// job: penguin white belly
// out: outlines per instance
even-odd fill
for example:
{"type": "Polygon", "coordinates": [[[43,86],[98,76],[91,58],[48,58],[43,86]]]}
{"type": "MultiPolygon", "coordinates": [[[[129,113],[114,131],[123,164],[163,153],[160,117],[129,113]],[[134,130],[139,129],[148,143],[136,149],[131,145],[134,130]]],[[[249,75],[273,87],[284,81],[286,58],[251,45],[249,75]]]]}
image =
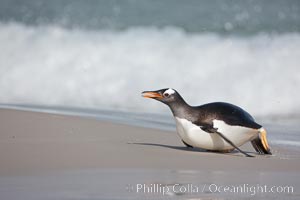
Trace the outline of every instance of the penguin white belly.
{"type": "MultiPolygon", "coordinates": [[[[212,150],[224,150],[233,149],[233,147],[228,143],[220,136],[216,133],[209,133],[204,131],[198,126],[185,119],[175,117],[177,132],[183,141],[192,146],[205,149],[212,150]]],[[[246,142],[251,140],[257,136],[259,132],[258,130],[240,126],[232,126],[227,124],[223,121],[219,120],[213,120],[213,127],[217,129],[221,133],[230,140],[238,147],[242,145],[246,142]]]]}

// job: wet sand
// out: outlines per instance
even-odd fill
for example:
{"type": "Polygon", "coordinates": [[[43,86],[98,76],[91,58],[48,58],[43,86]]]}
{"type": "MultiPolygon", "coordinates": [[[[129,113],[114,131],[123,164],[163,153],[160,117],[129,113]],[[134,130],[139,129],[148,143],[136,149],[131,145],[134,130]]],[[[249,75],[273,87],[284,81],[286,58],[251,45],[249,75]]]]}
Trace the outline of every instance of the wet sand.
{"type": "Polygon", "coordinates": [[[183,145],[175,132],[162,131],[157,129],[143,128],[86,118],[7,109],[0,109],[0,199],[153,199],[166,198],[189,199],[193,198],[208,199],[239,199],[243,198],[286,199],[300,199],[300,160],[297,152],[271,144],[273,156],[265,156],[257,155],[249,144],[241,147],[257,157],[248,158],[237,152],[226,154],[211,153],[198,149],[188,149],[183,145]],[[290,191],[286,191],[287,186],[291,186],[290,191]],[[233,191],[238,186],[241,191],[233,191]],[[262,191],[263,186],[267,191],[262,191]]]}

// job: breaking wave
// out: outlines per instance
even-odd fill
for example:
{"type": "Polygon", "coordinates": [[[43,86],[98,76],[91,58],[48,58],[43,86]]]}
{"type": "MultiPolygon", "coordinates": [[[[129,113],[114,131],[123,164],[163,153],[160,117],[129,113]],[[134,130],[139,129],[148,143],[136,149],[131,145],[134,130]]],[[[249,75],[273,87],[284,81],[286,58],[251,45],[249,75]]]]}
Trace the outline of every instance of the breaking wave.
{"type": "Polygon", "coordinates": [[[143,112],[162,112],[167,109],[157,102],[140,98],[140,91],[172,87],[177,89],[188,102],[193,105],[216,101],[224,101],[236,104],[256,115],[288,115],[300,113],[300,72],[299,68],[300,48],[300,33],[290,33],[270,35],[261,33],[251,37],[222,36],[211,33],[187,33],[179,28],[171,27],[162,29],[151,27],[130,28],[124,31],[68,29],[57,26],[29,26],[13,22],[0,24],[0,103],[52,105],[114,109],[143,112]]]}

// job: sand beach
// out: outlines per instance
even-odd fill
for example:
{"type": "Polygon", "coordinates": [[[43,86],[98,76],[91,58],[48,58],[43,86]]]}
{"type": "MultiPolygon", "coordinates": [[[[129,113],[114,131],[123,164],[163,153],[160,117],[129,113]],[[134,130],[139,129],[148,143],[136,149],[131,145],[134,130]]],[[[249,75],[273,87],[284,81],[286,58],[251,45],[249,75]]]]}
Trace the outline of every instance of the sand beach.
{"type": "Polygon", "coordinates": [[[248,158],[237,152],[222,154],[209,152],[199,149],[187,149],[180,141],[175,132],[126,125],[83,117],[25,111],[1,108],[0,113],[0,199],[161,199],[175,198],[180,199],[249,199],[253,198],[274,199],[298,199],[300,183],[300,161],[297,151],[271,144],[273,153],[271,156],[257,155],[251,145],[243,145],[243,149],[255,156],[255,158],[248,158]]]}

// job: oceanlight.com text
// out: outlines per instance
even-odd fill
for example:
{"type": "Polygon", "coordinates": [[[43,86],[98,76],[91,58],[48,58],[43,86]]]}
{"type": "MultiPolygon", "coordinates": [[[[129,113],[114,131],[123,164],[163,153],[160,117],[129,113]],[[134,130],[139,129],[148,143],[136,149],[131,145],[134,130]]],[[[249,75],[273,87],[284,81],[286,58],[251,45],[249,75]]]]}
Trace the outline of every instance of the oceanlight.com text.
{"type": "Polygon", "coordinates": [[[140,184],[128,185],[126,186],[127,191],[132,192],[146,194],[159,194],[164,195],[173,193],[178,194],[194,194],[205,193],[222,194],[226,193],[250,195],[252,196],[254,195],[266,193],[281,194],[290,194],[294,193],[294,187],[289,185],[271,185],[273,186],[258,184],[249,184],[231,185],[213,184],[215,183],[209,184],[168,184],[169,185],[161,184],[146,184],[138,183],[140,184]]]}

